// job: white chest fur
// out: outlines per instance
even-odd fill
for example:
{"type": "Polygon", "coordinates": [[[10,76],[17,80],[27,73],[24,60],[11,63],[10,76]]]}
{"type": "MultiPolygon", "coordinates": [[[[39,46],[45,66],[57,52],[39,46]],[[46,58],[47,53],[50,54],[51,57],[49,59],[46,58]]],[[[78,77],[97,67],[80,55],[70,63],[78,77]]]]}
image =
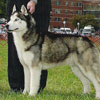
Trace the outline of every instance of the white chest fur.
{"type": "Polygon", "coordinates": [[[25,65],[30,66],[31,66],[32,62],[32,61],[34,58],[34,54],[29,51],[27,51],[26,53],[25,48],[28,48],[26,47],[30,44],[29,43],[25,43],[22,38],[22,35],[18,33],[13,33],[14,38],[14,42],[16,47],[19,59],[22,65],[24,65],[23,68],[25,65]]]}

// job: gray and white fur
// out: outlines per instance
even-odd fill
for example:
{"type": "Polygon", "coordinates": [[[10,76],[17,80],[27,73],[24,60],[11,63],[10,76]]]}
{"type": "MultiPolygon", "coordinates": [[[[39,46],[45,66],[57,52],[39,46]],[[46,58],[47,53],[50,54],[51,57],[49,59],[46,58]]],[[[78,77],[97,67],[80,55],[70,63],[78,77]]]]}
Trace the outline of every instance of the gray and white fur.
{"type": "Polygon", "coordinates": [[[23,66],[24,70],[25,82],[25,87],[23,92],[24,94],[28,91],[29,95],[34,96],[38,93],[39,86],[41,73],[41,70],[50,68],[58,66],[66,65],[70,65],[75,75],[79,78],[82,83],[84,88],[83,92],[85,93],[89,93],[90,91],[90,82],[92,82],[96,91],[96,98],[100,99],[100,53],[98,49],[94,43],[87,38],[85,37],[76,36],[72,35],[62,35],[60,34],[56,35],[52,33],[47,32],[38,34],[36,31],[34,18],[29,14],[24,6],[22,6],[21,9],[21,11],[19,12],[17,12],[14,6],[13,11],[11,18],[6,27],[7,27],[8,31],[9,31],[13,33],[14,41],[17,51],[18,55],[20,61],[23,66]]]}

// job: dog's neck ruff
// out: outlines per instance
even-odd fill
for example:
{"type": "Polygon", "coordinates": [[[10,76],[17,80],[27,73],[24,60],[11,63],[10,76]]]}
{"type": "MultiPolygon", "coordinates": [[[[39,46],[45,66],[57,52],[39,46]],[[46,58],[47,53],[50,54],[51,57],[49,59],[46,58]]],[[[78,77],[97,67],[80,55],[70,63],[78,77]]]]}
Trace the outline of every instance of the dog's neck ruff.
{"type": "Polygon", "coordinates": [[[25,41],[24,42],[22,38],[24,34],[27,30],[26,28],[25,30],[17,31],[18,32],[13,32],[14,41],[16,45],[19,44],[19,45],[24,47],[25,41]]]}
{"type": "Polygon", "coordinates": [[[29,51],[31,48],[32,47],[36,45],[39,45],[40,46],[43,40],[43,38],[41,37],[44,37],[39,34],[35,32],[34,27],[33,29],[29,30],[31,29],[26,30],[28,29],[18,32],[13,32],[14,40],[14,41],[16,45],[20,45],[22,48],[23,49],[25,50],[23,51],[29,51]]]}
{"type": "Polygon", "coordinates": [[[21,38],[24,34],[25,32],[26,34],[27,29],[24,29],[24,30],[12,32],[14,36],[21,38]]]}

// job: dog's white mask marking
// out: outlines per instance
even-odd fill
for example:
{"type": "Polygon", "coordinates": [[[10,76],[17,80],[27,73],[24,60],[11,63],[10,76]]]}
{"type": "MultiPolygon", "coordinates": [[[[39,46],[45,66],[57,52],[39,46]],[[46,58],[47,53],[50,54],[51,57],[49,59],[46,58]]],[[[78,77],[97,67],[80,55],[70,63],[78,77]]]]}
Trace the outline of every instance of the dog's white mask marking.
{"type": "MultiPolygon", "coordinates": [[[[10,26],[9,27],[8,30],[12,32],[16,32],[21,31],[27,29],[27,25],[26,22],[18,17],[18,13],[16,11],[16,6],[14,5],[12,13],[12,15],[9,22],[6,24],[10,26]]],[[[27,11],[24,5],[21,7],[21,10],[22,14],[26,16],[27,15],[28,15],[27,11]]]]}
{"type": "Polygon", "coordinates": [[[20,18],[17,17],[17,13],[16,13],[12,16],[11,17],[11,18],[9,22],[8,23],[9,27],[9,31],[19,31],[23,30],[27,28],[26,23],[25,21],[20,19],[20,18]]]}

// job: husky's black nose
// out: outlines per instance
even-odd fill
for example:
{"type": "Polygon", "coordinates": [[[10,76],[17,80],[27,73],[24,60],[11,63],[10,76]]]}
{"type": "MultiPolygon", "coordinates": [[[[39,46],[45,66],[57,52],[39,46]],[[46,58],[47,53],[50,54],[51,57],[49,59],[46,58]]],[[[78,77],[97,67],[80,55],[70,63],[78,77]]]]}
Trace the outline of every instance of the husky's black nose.
{"type": "Polygon", "coordinates": [[[6,28],[9,29],[9,25],[7,25],[9,24],[5,25],[6,28]]]}

